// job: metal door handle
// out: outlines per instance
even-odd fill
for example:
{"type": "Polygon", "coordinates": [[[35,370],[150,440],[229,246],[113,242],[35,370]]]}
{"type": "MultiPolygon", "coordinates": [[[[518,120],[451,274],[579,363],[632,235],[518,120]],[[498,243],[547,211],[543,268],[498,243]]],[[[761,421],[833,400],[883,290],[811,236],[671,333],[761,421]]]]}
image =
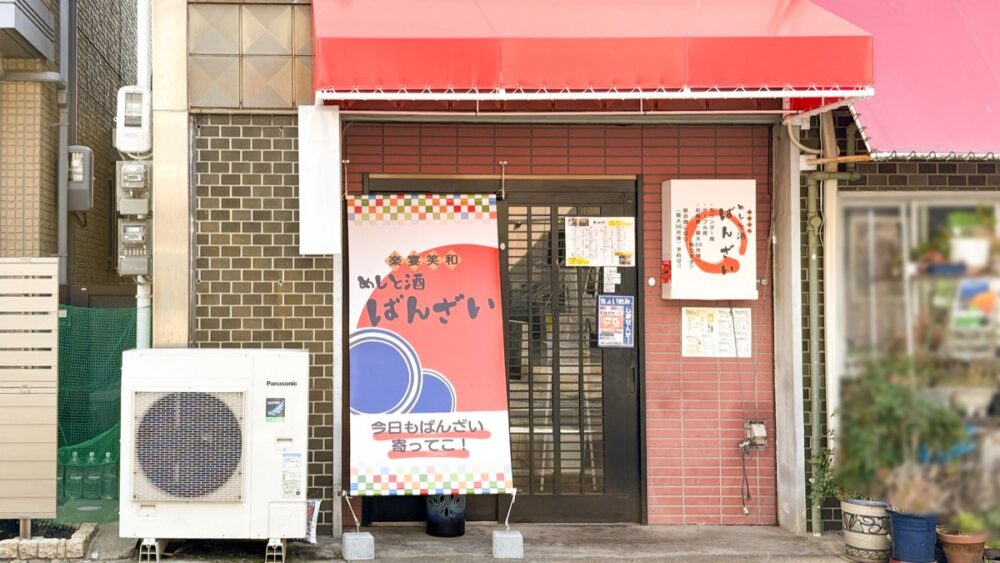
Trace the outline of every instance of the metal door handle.
{"type": "Polygon", "coordinates": [[[637,391],[637,369],[635,358],[633,352],[633,357],[631,363],[630,369],[629,390],[631,394],[635,394],[637,391]]]}

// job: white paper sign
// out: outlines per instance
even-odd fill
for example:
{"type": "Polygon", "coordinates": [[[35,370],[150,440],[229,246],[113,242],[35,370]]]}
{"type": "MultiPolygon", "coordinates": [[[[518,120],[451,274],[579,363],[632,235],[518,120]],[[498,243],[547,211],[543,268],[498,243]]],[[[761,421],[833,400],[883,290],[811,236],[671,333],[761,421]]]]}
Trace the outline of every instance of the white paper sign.
{"type": "Polygon", "coordinates": [[[662,241],[664,252],[662,270],[662,298],[667,299],[727,300],[729,299],[757,299],[757,263],[756,180],[671,180],[663,183],[663,210],[662,241]]]}
{"type": "Polygon", "coordinates": [[[752,332],[751,309],[722,307],[718,308],[684,307],[682,311],[682,357],[734,357],[747,358],[751,357],[751,338],[752,332]]]}
{"type": "Polygon", "coordinates": [[[566,244],[566,266],[595,267],[609,266],[614,267],[634,267],[636,258],[635,225],[635,217],[566,217],[565,222],[566,244]]]}

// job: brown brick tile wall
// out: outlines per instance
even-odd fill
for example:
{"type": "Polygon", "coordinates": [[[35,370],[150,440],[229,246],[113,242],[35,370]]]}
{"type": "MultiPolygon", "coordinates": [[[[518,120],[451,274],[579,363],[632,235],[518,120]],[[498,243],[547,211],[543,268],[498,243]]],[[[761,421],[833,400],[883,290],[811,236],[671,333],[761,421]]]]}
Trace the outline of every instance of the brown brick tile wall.
{"type": "Polygon", "coordinates": [[[194,340],[197,347],[272,348],[305,348],[311,352],[310,385],[309,498],[324,499],[320,517],[320,532],[328,533],[332,530],[330,505],[333,496],[332,341],[332,260],[327,257],[301,257],[298,252],[297,129],[293,115],[202,115],[195,117],[195,263],[194,340]]]}
{"type": "Polygon", "coordinates": [[[86,222],[69,220],[69,232],[71,257],[69,266],[70,282],[78,285],[132,285],[132,279],[119,277],[116,272],[113,251],[117,225],[114,200],[115,162],[121,158],[112,144],[118,87],[135,82],[135,2],[123,2],[119,0],[89,0],[78,4],[77,13],[78,30],[76,39],[78,84],[77,89],[76,139],[70,139],[70,143],[88,146],[94,151],[94,207],[86,213],[86,222]]]}
{"type": "MultiPolygon", "coordinates": [[[[34,256],[48,256],[57,252],[56,181],[56,162],[59,129],[50,124],[59,122],[56,104],[56,91],[55,86],[32,82],[2,81],[0,85],[0,256],[9,257],[34,256]]],[[[8,59],[0,63],[9,71],[33,71],[48,70],[39,59],[8,59]]]]}
{"type": "MultiPolygon", "coordinates": [[[[770,525],[776,523],[775,456],[773,445],[753,456],[746,464],[753,495],[749,516],[743,514],[740,499],[741,460],[736,446],[743,435],[743,419],[753,413],[764,419],[773,435],[774,397],[772,300],[766,289],[755,302],[686,302],[661,300],[659,288],[645,286],[646,439],[648,520],[650,524],[749,524],[770,525]],[[682,306],[726,306],[751,307],[755,334],[754,359],[718,361],[680,357],[680,315],[682,306]]],[[[344,136],[348,189],[360,191],[364,173],[429,174],[499,174],[498,160],[507,160],[507,174],[633,174],[642,176],[645,263],[641,279],[659,276],[661,249],[661,182],[673,178],[756,178],[758,187],[757,218],[770,218],[771,167],[770,130],[767,126],[699,126],[483,125],[354,123],[344,136]]],[[[767,272],[767,222],[758,223],[758,275],[767,272]]]]}

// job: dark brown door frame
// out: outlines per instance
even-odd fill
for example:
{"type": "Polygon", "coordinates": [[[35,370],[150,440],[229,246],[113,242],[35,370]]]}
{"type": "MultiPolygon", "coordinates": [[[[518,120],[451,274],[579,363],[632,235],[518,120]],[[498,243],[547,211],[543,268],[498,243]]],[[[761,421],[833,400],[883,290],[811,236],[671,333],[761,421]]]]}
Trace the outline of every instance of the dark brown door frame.
{"type": "MultiPolygon", "coordinates": [[[[646,438],[647,434],[646,413],[645,299],[646,282],[645,276],[643,176],[639,175],[508,175],[503,178],[499,175],[423,174],[380,174],[362,173],[362,193],[496,193],[501,194],[501,183],[505,188],[522,189],[533,189],[538,191],[573,192],[589,188],[600,188],[609,181],[626,180],[634,183],[636,212],[636,340],[638,455],[638,503],[640,524],[648,524],[647,447],[646,438]]],[[[364,497],[364,524],[371,524],[372,507],[369,497],[364,497]]],[[[506,512],[509,501],[499,502],[496,518],[501,521],[506,512]]],[[[502,291],[507,294],[506,272],[503,272],[504,281],[502,291]]],[[[345,326],[349,326],[346,310],[342,310],[345,326]]],[[[503,217],[498,216],[498,220],[506,220],[505,206],[501,206],[503,217]]],[[[506,327],[504,333],[505,341],[509,338],[506,327]]],[[[345,389],[345,403],[350,393],[345,389]]],[[[345,373],[348,368],[345,355],[345,373]]],[[[345,425],[345,433],[350,425],[345,425]]]]}

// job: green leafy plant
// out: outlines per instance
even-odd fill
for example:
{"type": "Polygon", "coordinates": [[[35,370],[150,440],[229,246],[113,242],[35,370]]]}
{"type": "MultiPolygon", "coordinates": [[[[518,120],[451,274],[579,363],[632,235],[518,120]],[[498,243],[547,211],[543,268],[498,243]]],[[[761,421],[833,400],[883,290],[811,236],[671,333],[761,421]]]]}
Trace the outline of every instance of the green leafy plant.
{"type": "Polygon", "coordinates": [[[885,483],[893,470],[908,461],[915,461],[921,445],[931,455],[946,452],[965,438],[965,427],[959,415],[922,394],[918,389],[929,378],[928,367],[914,360],[908,358],[879,360],[868,363],[859,377],[845,381],[839,415],[840,419],[836,480],[839,485],[871,497],[877,497],[884,493],[885,483]]]}
{"type": "Polygon", "coordinates": [[[809,497],[811,505],[822,505],[826,498],[835,496],[839,496],[840,490],[836,483],[832,466],[832,456],[828,449],[821,452],[813,454],[811,461],[812,475],[809,480],[810,484],[809,497]]]}
{"type": "Polygon", "coordinates": [[[950,524],[959,534],[966,535],[977,534],[986,531],[986,521],[985,517],[965,510],[959,512],[950,520],[950,524]]]}
{"type": "Polygon", "coordinates": [[[950,238],[944,228],[939,233],[932,238],[918,245],[912,249],[910,255],[912,260],[918,262],[923,262],[931,264],[945,262],[949,256],[950,246],[950,238]]]}

